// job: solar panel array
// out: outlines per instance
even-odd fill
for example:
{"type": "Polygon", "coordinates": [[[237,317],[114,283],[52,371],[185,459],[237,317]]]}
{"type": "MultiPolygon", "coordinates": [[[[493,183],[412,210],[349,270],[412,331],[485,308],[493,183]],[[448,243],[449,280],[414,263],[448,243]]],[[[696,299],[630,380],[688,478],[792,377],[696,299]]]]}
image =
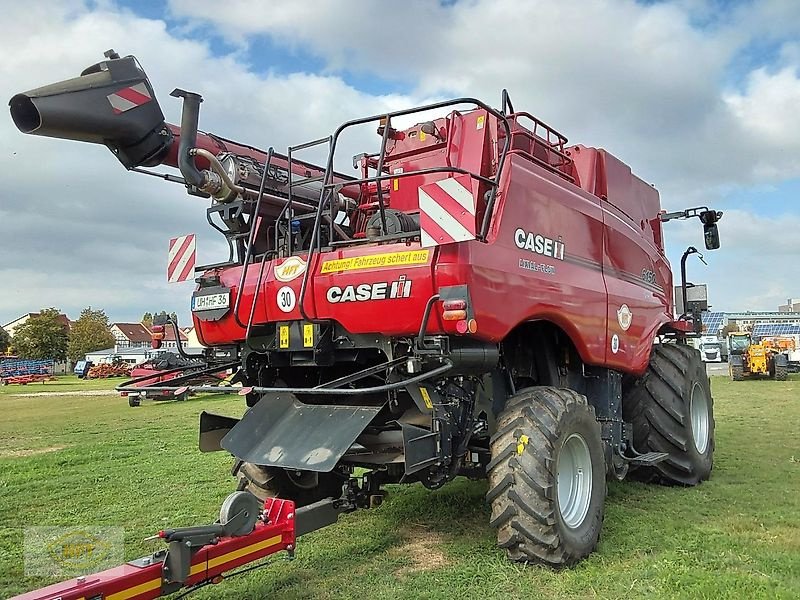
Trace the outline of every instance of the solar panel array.
{"type": "Polygon", "coordinates": [[[800,325],[785,323],[761,323],[757,324],[754,324],[751,334],[753,338],[757,339],[763,337],[786,335],[800,334],[800,325]]]}
{"type": "Polygon", "coordinates": [[[720,331],[727,321],[726,313],[720,312],[703,312],[701,315],[701,321],[704,328],[704,333],[708,335],[718,335],[720,331]]]}

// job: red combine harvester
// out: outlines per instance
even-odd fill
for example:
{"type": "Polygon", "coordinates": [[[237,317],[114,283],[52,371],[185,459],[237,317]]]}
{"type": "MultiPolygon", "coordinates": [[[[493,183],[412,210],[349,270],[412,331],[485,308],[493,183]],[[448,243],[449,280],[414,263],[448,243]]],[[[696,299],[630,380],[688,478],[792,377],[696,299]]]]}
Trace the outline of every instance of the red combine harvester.
{"type": "MultiPolygon", "coordinates": [[[[700,217],[708,249],[718,248],[717,212],[704,207],[669,213],[662,212],[658,192],[606,150],[577,145],[527,112],[515,112],[505,91],[499,111],[477,99],[464,98],[348,121],[326,138],[288,148],[285,155],[198,132],[200,95],[176,89],[171,94],[184,100],[181,127],[166,123],[149,81],[134,57],[108,52],[105,60],[86,69],[79,77],[12,97],[11,114],[21,132],[105,144],[126,168],[181,183],[194,195],[209,198],[208,222],[225,237],[231,250],[227,261],[198,268],[191,312],[210,365],[235,364],[238,387],[188,386],[188,390],[242,394],[247,407],[241,420],[204,413],[200,421],[200,450],[231,452],[240,487],[263,501],[275,496],[305,506],[367,507],[380,502],[385,484],[418,482],[434,490],[456,477],[488,478],[492,521],[500,545],[513,561],[573,564],[595,549],[603,520],[607,478],[627,477],[691,486],[710,477],[714,447],[714,422],[710,386],[699,353],[684,342],[700,328],[690,317],[673,318],[672,276],[664,250],[662,223],[673,218],[700,217]],[[372,127],[379,133],[378,151],[354,156],[355,177],[335,169],[343,136],[372,127]],[[328,152],[325,167],[298,160],[298,154],[315,149],[328,152]],[[159,165],[178,167],[182,177],[143,169],[159,165]],[[358,481],[350,477],[357,466],[368,471],[358,481]]],[[[181,392],[165,383],[150,389],[181,392]]]]}

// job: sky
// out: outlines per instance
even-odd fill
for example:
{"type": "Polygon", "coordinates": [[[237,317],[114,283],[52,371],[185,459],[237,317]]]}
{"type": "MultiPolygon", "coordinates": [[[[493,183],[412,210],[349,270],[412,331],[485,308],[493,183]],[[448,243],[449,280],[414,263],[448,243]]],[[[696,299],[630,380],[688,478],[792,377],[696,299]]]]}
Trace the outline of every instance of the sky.
{"type": "MultiPolygon", "coordinates": [[[[326,136],[345,120],[456,96],[478,97],[498,106],[501,88],[508,88],[516,109],[531,112],[567,135],[571,142],[607,148],[660,190],[663,208],[671,211],[704,204],[725,213],[719,225],[723,248],[704,254],[708,267],[690,258],[689,279],[707,283],[714,310],[771,310],[800,293],[800,6],[795,0],[726,1],[722,0],[635,1],[631,0],[409,0],[402,2],[355,0],[227,0],[201,0],[137,1],[1,0],[6,27],[0,41],[0,85],[6,96],[77,75],[109,49],[136,56],[147,71],[168,121],[180,122],[180,102],[167,95],[175,86],[202,93],[201,129],[257,146],[285,151],[286,146],[326,136]]],[[[6,284],[0,298],[0,324],[50,305],[75,318],[85,306],[104,309],[112,321],[137,321],[145,311],[176,311],[186,324],[193,283],[166,283],[167,243],[172,236],[198,233],[198,263],[216,262],[228,255],[223,239],[206,225],[204,200],[188,196],[180,186],[125,171],[104,147],[19,134],[7,113],[0,120],[0,276],[6,284]]],[[[702,246],[702,226],[697,220],[666,223],[667,251],[675,272],[686,245],[702,246]]]]}

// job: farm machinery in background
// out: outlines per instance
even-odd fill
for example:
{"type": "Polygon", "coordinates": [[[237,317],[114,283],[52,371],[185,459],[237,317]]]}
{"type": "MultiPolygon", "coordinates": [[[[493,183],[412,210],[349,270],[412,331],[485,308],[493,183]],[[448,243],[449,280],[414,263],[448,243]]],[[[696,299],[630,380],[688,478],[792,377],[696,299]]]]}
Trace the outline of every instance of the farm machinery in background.
{"type": "Polygon", "coordinates": [[[750,333],[734,332],[728,336],[729,354],[729,369],[732,380],[741,381],[747,378],[766,377],[781,381],[787,380],[790,366],[789,362],[790,354],[796,350],[795,340],[790,337],[766,337],[754,342],[750,333]]]}
{"type": "MultiPolygon", "coordinates": [[[[227,241],[230,255],[222,262],[197,268],[191,315],[208,364],[236,370],[228,385],[187,385],[171,380],[148,386],[148,391],[240,394],[245,405],[242,419],[204,413],[200,417],[200,450],[232,453],[239,488],[269,505],[273,497],[292,501],[317,523],[336,521],[330,512],[379,505],[385,484],[416,483],[435,490],[458,476],[489,479],[488,501],[498,543],[512,561],[573,565],[596,548],[604,515],[607,478],[621,480],[630,475],[648,481],[694,486],[710,477],[715,442],[712,392],[700,354],[684,341],[701,330],[690,314],[674,318],[670,264],[665,256],[662,224],[673,219],[699,218],[707,250],[719,248],[717,222],[723,214],[705,207],[662,212],[658,192],[607,150],[568,144],[566,137],[527,112],[516,111],[504,90],[500,109],[473,98],[461,98],[347,121],[329,137],[289,147],[285,155],[198,131],[201,95],[176,88],[171,94],[184,102],[180,127],[166,123],[150,83],[136,59],[111,52],[76,78],[13,96],[10,115],[21,132],[106,145],[126,169],[184,185],[190,194],[210,199],[206,219],[227,241]],[[354,176],[338,171],[342,139],[370,129],[378,133],[377,150],[353,156],[354,176]],[[299,158],[316,149],[328,154],[320,167],[299,158]],[[179,168],[181,176],[148,170],[159,165],[179,168]]],[[[161,593],[169,582],[196,583],[185,560],[177,578],[171,549],[161,563],[161,593]]],[[[686,297],[685,260],[698,250],[691,246],[682,258],[682,290],[686,297]]],[[[138,393],[135,380],[117,389],[138,393]]]]}
{"type": "Polygon", "coordinates": [[[14,384],[25,385],[29,383],[42,382],[48,381],[54,379],[54,360],[30,360],[11,358],[0,358],[0,385],[9,385],[14,384]]]}
{"type": "Polygon", "coordinates": [[[122,384],[119,388],[124,388],[120,395],[128,398],[129,407],[140,406],[142,399],[147,398],[155,400],[186,400],[192,393],[189,388],[204,385],[218,386],[222,385],[238,364],[204,354],[190,354],[185,351],[179,338],[177,322],[168,317],[161,319],[151,327],[152,346],[155,350],[160,349],[165,336],[165,325],[172,324],[177,342],[177,352],[163,351],[136,365],[129,373],[132,379],[122,384]],[[164,384],[169,384],[169,388],[164,390],[164,384]]]}

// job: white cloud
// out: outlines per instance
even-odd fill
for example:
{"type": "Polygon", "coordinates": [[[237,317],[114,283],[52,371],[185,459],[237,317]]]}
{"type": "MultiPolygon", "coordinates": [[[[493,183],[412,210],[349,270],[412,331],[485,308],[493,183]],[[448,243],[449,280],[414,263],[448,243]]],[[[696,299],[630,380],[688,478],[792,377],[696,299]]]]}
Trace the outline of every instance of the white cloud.
{"type": "Polygon", "coordinates": [[[725,96],[725,101],[737,118],[745,135],[741,141],[741,146],[746,146],[754,141],[771,153],[758,163],[758,174],[764,179],[783,179],[787,176],[797,176],[800,172],[800,119],[797,114],[800,103],[800,81],[796,67],[786,67],[771,74],[766,68],[758,68],[749,75],[743,92],[730,93],[725,96]]]}
{"type": "MultiPolygon", "coordinates": [[[[160,21],[140,17],[111,3],[30,2],[5,6],[4,19],[12,24],[0,39],[0,73],[7,95],[76,75],[109,48],[137,55],[150,76],[169,122],[179,121],[180,103],[167,95],[174,86],[203,93],[201,127],[250,144],[277,148],[326,135],[344,120],[412,104],[445,94],[472,94],[499,104],[499,89],[509,87],[517,108],[529,110],[565,132],[575,142],[606,146],[661,189],[665,207],[675,209],[720,198],[719,189],[754,182],[776,182],[800,176],[800,137],[792,107],[798,106],[797,44],[782,46],[779,68],[754,69],[740,89],[725,89],[727,65],[753,35],[762,34],[769,24],[756,9],[732,11],[718,27],[699,29],[695,23],[711,13],[696,3],[637,4],[629,0],[598,0],[587,2],[517,2],[510,0],[469,0],[450,7],[434,2],[381,3],[334,0],[320,2],[272,1],[267,8],[236,0],[221,5],[210,0],[172,0],[171,11],[188,21],[177,33],[160,21]],[[279,73],[245,64],[243,51],[216,57],[203,36],[183,37],[207,19],[241,48],[261,32],[295,51],[322,56],[328,67],[321,73],[279,73]],[[377,96],[359,91],[342,80],[340,69],[410,81],[408,95],[377,96]]],[[[190,285],[163,285],[167,238],[197,230],[201,263],[220,259],[221,243],[205,224],[204,201],[187,196],[179,186],[123,172],[105,148],[19,135],[8,118],[0,120],[0,169],[4,178],[0,199],[0,236],[3,254],[0,275],[13,286],[0,302],[0,322],[50,304],[74,313],[87,304],[104,307],[115,318],[130,319],[149,309],[177,310],[185,316],[190,285]]],[[[750,215],[727,211],[721,226],[724,247],[710,260],[735,270],[763,251],[763,240],[744,233],[742,226],[759,222],[750,215]]],[[[794,3],[770,2],[765,13],[782,18],[773,35],[800,30],[794,3]]],[[[797,295],[787,283],[791,268],[766,272],[762,263],[758,276],[786,291],[769,296],[797,295]]],[[[719,277],[719,288],[737,309],[748,298],[732,278],[719,277]]],[[[354,141],[343,150],[344,157],[357,148],[354,141]]],[[[696,227],[687,239],[700,241],[696,227]]],[[[756,229],[766,234],[771,222],[756,229]]]]}
{"type": "MultiPolygon", "coordinates": [[[[134,319],[147,309],[176,310],[186,318],[191,285],[165,285],[166,241],[172,236],[197,231],[199,263],[217,262],[227,255],[222,239],[206,225],[204,200],[187,196],[181,186],[126,172],[104,147],[21,135],[8,117],[0,121],[0,168],[4,177],[0,215],[0,231],[4,259],[0,265],[0,276],[13,287],[0,303],[0,322],[6,322],[20,313],[52,305],[74,314],[87,304],[106,308],[112,318],[134,319]]],[[[8,7],[5,17],[16,24],[0,41],[0,73],[7,95],[77,75],[109,48],[136,55],[147,70],[169,122],[180,122],[180,103],[167,95],[175,86],[202,92],[201,128],[257,146],[273,146],[284,152],[287,145],[323,136],[347,119],[415,102],[400,96],[371,96],[355,90],[337,77],[298,73],[287,76],[257,75],[232,56],[215,57],[204,42],[175,38],[161,21],[145,19],[110,5],[92,11],[76,5],[36,4],[8,7]]]]}

